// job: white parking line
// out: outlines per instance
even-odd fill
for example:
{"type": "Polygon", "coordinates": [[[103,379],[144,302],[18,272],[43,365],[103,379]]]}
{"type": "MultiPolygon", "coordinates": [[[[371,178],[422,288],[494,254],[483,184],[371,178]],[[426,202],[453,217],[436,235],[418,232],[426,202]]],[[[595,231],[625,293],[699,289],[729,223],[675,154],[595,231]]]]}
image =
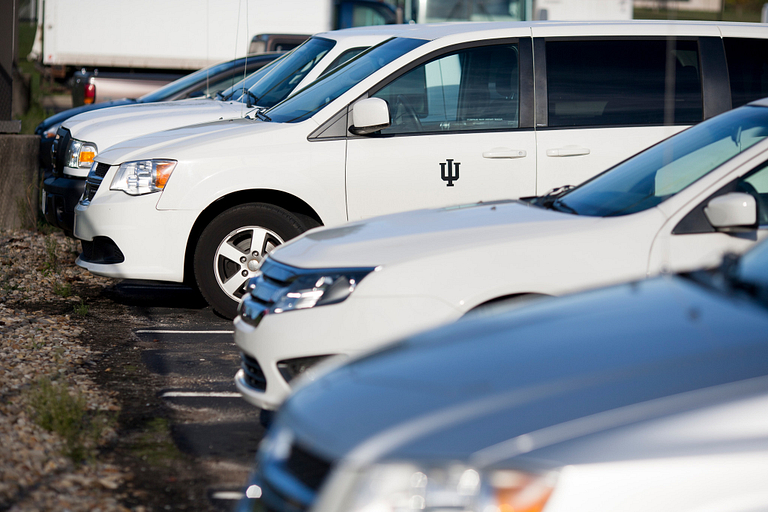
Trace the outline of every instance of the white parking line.
{"type": "Polygon", "coordinates": [[[232,491],[221,491],[219,492],[215,492],[210,496],[214,499],[223,500],[239,500],[245,496],[242,492],[232,491]]]}
{"type": "Polygon", "coordinates": [[[172,391],[162,393],[161,398],[171,398],[188,397],[197,398],[201,397],[206,398],[238,398],[242,396],[239,392],[194,392],[172,391]]]}
{"type": "Polygon", "coordinates": [[[138,334],[142,334],[146,333],[151,334],[232,334],[235,332],[232,330],[213,330],[201,331],[169,330],[137,330],[136,333],[138,334]]]}

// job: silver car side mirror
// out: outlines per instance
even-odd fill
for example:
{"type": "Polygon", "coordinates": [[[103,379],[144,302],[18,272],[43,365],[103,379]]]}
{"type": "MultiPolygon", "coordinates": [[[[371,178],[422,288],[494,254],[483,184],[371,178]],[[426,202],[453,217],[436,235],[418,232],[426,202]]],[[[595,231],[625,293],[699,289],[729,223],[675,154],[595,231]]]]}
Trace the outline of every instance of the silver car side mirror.
{"type": "Polygon", "coordinates": [[[355,103],[352,108],[352,125],[349,131],[357,135],[366,135],[380,130],[390,126],[390,118],[389,109],[386,101],[380,98],[366,98],[355,103]]]}
{"type": "Polygon", "coordinates": [[[757,222],[757,207],[755,198],[751,194],[740,192],[732,192],[713,198],[704,209],[704,213],[712,226],[719,230],[728,230],[729,228],[750,227],[754,227],[757,222]]]}

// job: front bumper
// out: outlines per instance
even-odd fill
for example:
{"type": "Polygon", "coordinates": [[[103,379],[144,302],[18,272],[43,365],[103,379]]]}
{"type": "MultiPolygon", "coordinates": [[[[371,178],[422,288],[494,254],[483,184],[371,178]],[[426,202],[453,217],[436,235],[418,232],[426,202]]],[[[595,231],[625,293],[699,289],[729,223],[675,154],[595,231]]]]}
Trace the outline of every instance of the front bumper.
{"type": "Polygon", "coordinates": [[[357,297],[353,295],[342,303],[277,314],[266,314],[255,328],[238,316],[234,322],[236,344],[243,353],[243,367],[235,376],[235,384],[245,400],[263,409],[272,410],[278,408],[291,392],[291,387],[278,370],[278,363],[285,360],[326,355],[344,355],[351,356],[377,347],[423,330],[458,319],[463,312],[433,297],[357,297]],[[254,360],[263,376],[264,384],[257,387],[252,376],[254,360]]]}
{"type": "Polygon", "coordinates": [[[68,234],[72,234],[74,229],[74,216],[75,208],[83,193],[85,186],[85,179],[51,175],[44,180],[43,186],[45,201],[43,208],[46,221],[53,225],[62,229],[68,234]]]}
{"type": "Polygon", "coordinates": [[[160,197],[160,193],[132,196],[119,191],[112,191],[107,188],[116,169],[112,167],[89,204],[78,203],[75,209],[74,236],[90,245],[92,250],[82,252],[75,263],[95,274],[114,278],[180,282],[184,281],[184,266],[187,241],[198,212],[187,210],[158,210],[156,206],[160,197]],[[117,253],[122,257],[114,257],[117,253]]]}

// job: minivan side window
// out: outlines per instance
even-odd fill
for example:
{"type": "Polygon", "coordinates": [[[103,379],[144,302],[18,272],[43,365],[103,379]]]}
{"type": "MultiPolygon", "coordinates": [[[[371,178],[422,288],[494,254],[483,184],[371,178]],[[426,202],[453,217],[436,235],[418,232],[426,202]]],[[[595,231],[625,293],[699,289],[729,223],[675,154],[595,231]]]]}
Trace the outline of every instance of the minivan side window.
{"type": "Polygon", "coordinates": [[[755,100],[768,96],[768,40],[740,38],[725,38],[724,42],[731,89],[732,107],[735,108],[755,100]]]}
{"type": "Polygon", "coordinates": [[[690,40],[629,40],[591,40],[569,41],[547,40],[546,45],[546,63],[548,102],[548,127],[657,125],[668,124],[693,124],[703,120],[702,92],[697,41],[690,40]]]}
{"type": "Polygon", "coordinates": [[[509,129],[519,127],[519,73],[517,44],[504,44],[465,49],[443,55],[409,71],[384,87],[372,96],[386,100],[390,110],[391,126],[383,130],[381,134],[404,134],[509,129]]]}

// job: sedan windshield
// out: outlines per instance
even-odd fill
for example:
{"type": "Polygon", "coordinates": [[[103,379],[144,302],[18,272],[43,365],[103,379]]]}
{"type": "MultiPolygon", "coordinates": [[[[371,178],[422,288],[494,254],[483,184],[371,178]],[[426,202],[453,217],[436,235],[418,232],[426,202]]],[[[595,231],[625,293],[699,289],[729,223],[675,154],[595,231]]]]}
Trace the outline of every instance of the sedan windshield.
{"type": "Polygon", "coordinates": [[[139,102],[145,103],[162,101],[173,96],[182,91],[204,80],[210,76],[214,76],[229,70],[235,67],[243,67],[245,64],[245,59],[240,59],[233,62],[227,62],[216,64],[212,66],[198,70],[186,76],[165,85],[139,98],[139,102]]]}
{"type": "Polygon", "coordinates": [[[236,83],[227,89],[217,94],[217,99],[228,101],[243,101],[243,91],[249,89],[271,71],[272,67],[292,54],[289,52],[249,75],[242,80],[236,83]]]}
{"type": "Polygon", "coordinates": [[[732,272],[730,277],[737,282],[750,285],[754,287],[754,291],[759,293],[764,301],[768,303],[768,244],[762,242],[759,246],[740,257],[732,272]]]}
{"type": "Polygon", "coordinates": [[[586,216],[620,216],[642,211],[655,206],[684,189],[722,164],[768,136],[768,108],[756,106],[745,106],[696,125],[650,148],[579,186],[562,194],[553,201],[534,200],[534,204],[539,204],[559,210],[586,216]]]}
{"type": "Polygon", "coordinates": [[[269,110],[265,119],[277,122],[297,122],[302,121],[312,116],[369,75],[403,55],[427,42],[423,40],[404,38],[393,38],[359,55],[353,59],[329,72],[309,86],[282,103],[269,110]]]}
{"type": "Polygon", "coordinates": [[[319,37],[313,37],[273,64],[261,74],[256,81],[251,81],[251,86],[245,89],[243,83],[237,85],[233,88],[231,100],[243,101],[255,106],[270,108],[286,98],[304,78],[326,55],[334,46],[337,42],[319,37]]]}

